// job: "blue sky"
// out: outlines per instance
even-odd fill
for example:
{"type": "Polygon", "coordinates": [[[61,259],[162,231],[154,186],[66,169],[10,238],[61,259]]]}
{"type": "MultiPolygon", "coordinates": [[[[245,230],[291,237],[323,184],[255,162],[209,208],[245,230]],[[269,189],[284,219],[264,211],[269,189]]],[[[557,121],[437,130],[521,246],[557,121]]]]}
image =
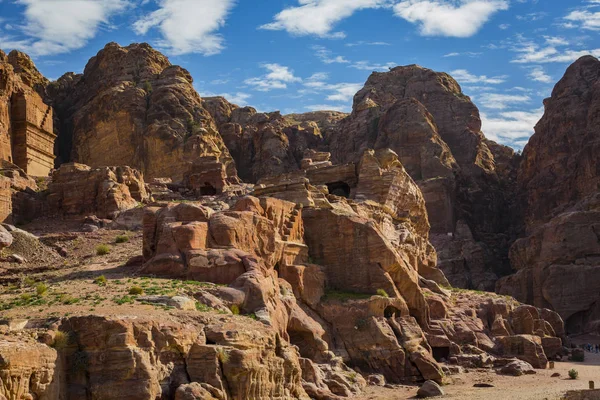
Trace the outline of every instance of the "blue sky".
{"type": "Polygon", "coordinates": [[[180,0],[0,0],[0,48],[6,51],[17,48],[30,54],[43,74],[54,80],[67,71],[82,72],[87,60],[111,40],[123,45],[135,42],[147,42],[168,55],[172,63],[181,65],[191,71],[197,90],[203,95],[223,95],[237,104],[254,106],[261,111],[304,112],[319,109],[350,111],[352,98],[373,70],[386,71],[390,66],[413,64],[451,73],[482,111],[485,136],[517,148],[523,146],[543,111],[542,102],[569,64],[585,53],[600,56],[600,0],[180,0]]]}

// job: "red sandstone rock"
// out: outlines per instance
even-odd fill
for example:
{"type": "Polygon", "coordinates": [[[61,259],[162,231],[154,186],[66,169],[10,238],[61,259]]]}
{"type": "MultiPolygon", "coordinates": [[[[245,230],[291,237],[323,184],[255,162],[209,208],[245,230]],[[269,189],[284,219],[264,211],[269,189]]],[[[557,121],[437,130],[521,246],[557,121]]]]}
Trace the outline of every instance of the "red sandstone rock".
{"type": "Polygon", "coordinates": [[[599,204],[600,164],[598,157],[600,150],[600,121],[596,110],[599,104],[600,84],[600,61],[587,55],[571,65],[561,80],[555,87],[551,97],[545,101],[545,114],[536,127],[535,133],[524,150],[518,177],[518,186],[524,200],[524,237],[516,241],[511,248],[510,257],[515,274],[498,282],[497,289],[500,293],[512,295],[522,301],[541,307],[550,308],[558,312],[565,321],[569,332],[595,331],[600,324],[599,294],[597,286],[600,246],[598,235],[600,224],[599,204]]]}
{"type": "Polygon", "coordinates": [[[129,167],[106,167],[93,169],[85,165],[72,163],[64,165],[53,173],[52,180],[46,193],[49,212],[61,213],[67,215],[95,215],[101,218],[114,218],[117,213],[136,207],[140,202],[148,200],[149,197],[145,189],[143,177],[139,172],[129,167]]]}
{"type": "Polygon", "coordinates": [[[59,147],[62,160],[79,162],[95,167],[110,165],[127,165],[141,170],[147,178],[169,177],[177,181],[181,180],[191,164],[203,156],[216,156],[224,166],[228,178],[236,179],[235,166],[211,116],[202,106],[202,100],[192,85],[193,81],[188,71],[180,67],[171,65],[167,58],[146,44],[133,44],[124,48],[115,43],[110,43],[89,61],[82,76],[66,75],[48,87],[49,97],[57,112],[62,139],[59,147]]]}

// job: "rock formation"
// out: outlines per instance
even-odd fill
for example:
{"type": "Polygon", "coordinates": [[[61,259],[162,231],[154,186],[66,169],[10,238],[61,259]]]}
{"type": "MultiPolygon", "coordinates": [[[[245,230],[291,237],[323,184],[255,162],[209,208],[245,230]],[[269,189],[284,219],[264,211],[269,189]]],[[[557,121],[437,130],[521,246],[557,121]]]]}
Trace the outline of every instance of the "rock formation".
{"type": "Polygon", "coordinates": [[[133,208],[142,202],[150,199],[145,187],[143,178],[140,172],[128,167],[106,167],[93,169],[84,165],[74,163],[64,165],[53,173],[52,180],[45,194],[49,210],[68,215],[95,215],[101,218],[114,218],[118,212],[133,208]]]}
{"type": "Polygon", "coordinates": [[[351,164],[357,176],[348,179],[347,167],[330,165],[324,153],[307,152],[302,164],[307,168],[292,181],[290,174],[268,180],[254,193],[266,193],[283,199],[246,197],[239,200],[229,211],[215,212],[205,206],[187,203],[147,208],[144,220],[144,273],[174,278],[204,281],[230,286],[209,291],[213,297],[227,300],[211,300],[211,306],[237,306],[244,314],[253,314],[299,348],[300,354],[320,364],[321,370],[326,370],[333,354],[364,372],[382,373],[389,382],[426,379],[442,382],[443,372],[435,359],[454,357],[461,365],[493,366],[493,355],[521,358],[540,368],[561,349],[564,330],[561,319],[550,311],[531,308],[525,311],[503,300],[474,299],[466,295],[455,300],[460,306],[449,305],[451,294],[434,282],[448,283],[436,266],[435,251],[428,241],[429,227],[424,198],[392,150],[366,151],[358,165],[351,164]],[[341,177],[354,183],[346,197],[330,194],[326,182],[341,177]]]}
{"type": "Polygon", "coordinates": [[[589,56],[580,59],[572,65],[554,89],[550,98],[545,101],[545,114],[535,129],[535,133],[524,150],[523,157],[518,173],[518,187],[523,199],[523,230],[525,237],[515,242],[510,251],[511,263],[517,273],[498,282],[499,293],[509,294],[524,302],[556,310],[565,320],[570,332],[597,331],[600,319],[600,297],[598,293],[597,279],[600,265],[600,190],[600,135],[598,109],[600,102],[600,63],[596,58],[589,56]]]}
{"type": "MultiPolygon", "coordinates": [[[[46,301],[43,284],[20,277],[29,270],[26,260],[16,268],[0,260],[0,279],[16,286],[0,291],[0,311],[15,308],[40,313],[58,303],[62,315],[0,322],[0,398],[240,399],[338,399],[359,394],[367,383],[425,383],[424,390],[467,367],[518,375],[531,372],[566,354],[566,331],[598,330],[600,315],[596,277],[600,238],[597,107],[600,61],[590,57],[577,61],[557,86],[522,160],[509,149],[483,138],[478,110],[450,76],[413,65],[373,74],[355,98],[352,113],[320,112],[301,114],[260,113],[250,107],[238,107],[219,97],[201,99],[193,89],[191,76],[144,43],[121,47],[111,42],[89,62],[83,75],[68,74],[49,85],[23,53],[0,54],[0,137],[7,144],[16,124],[8,109],[26,94],[26,115],[43,97],[56,108],[54,125],[59,134],[59,166],[48,179],[33,180],[25,170],[5,160],[0,171],[0,214],[49,218],[49,224],[87,217],[102,226],[142,230],[128,252],[125,238],[96,227],[90,234],[63,232],[34,241],[52,251],[45,277],[69,269],[68,278],[91,280],[90,270],[98,267],[102,273],[161,280],[161,286],[132,287],[102,312],[86,307],[74,315],[63,312],[75,300],[57,291],[46,301]],[[66,252],[58,243],[82,238],[109,239],[115,250],[110,259],[90,261],[90,249],[73,265],[67,265],[66,252]],[[518,231],[525,237],[512,244],[509,257],[517,273],[498,282],[498,290],[533,305],[523,305],[508,296],[454,289],[450,285],[490,290],[508,265],[507,248],[518,231]],[[17,293],[19,299],[5,304],[5,296],[17,293]]],[[[8,225],[0,231],[0,245],[9,248],[26,233],[8,225]]],[[[95,275],[93,286],[109,292],[124,281],[95,275]]],[[[40,136],[52,127],[45,120],[34,129],[29,122],[25,135],[40,136]]],[[[15,150],[0,145],[3,157],[15,150]]]]}
{"type": "Polygon", "coordinates": [[[47,176],[54,165],[54,143],[56,138],[53,127],[53,109],[45,103],[40,95],[48,80],[41,75],[27,55],[17,51],[10,52],[8,56],[0,50],[0,160],[16,164],[26,173],[33,176],[47,176]]]}
{"type": "Polygon", "coordinates": [[[300,167],[300,163],[307,148],[316,149],[322,148],[327,137],[331,135],[336,123],[346,114],[331,112],[321,112],[283,116],[279,112],[267,113],[258,113],[253,107],[245,107],[241,108],[228,102],[223,97],[203,98],[205,108],[210,112],[217,123],[222,137],[235,160],[240,176],[245,182],[255,182],[260,179],[295,171],[300,167]]]}
{"type": "Polygon", "coordinates": [[[511,172],[512,163],[503,161],[502,174],[496,171],[495,156],[490,149],[499,146],[484,139],[478,109],[462,91],[457,82],[448,75],[414,65],[394,68],[386,73],[373,73],[355,97],[352,114],[339,123],[338,129],[330,136],[329,147],[335,162],[357,161],[366,148],[390,148],[396,152],[408,172],[420,187],[426,200],[432,231],[432,241],[440,256],[439,265],[452,284],[462,287],[492,290],[498,277],[507,268],[508,224],[497,216],[507,211],[509,197],[501,184],[511,172]]]}
{"type": "Polygon", "coordinates": [[[127,165],[142,171],[147,178],[168,177],[180,181],[189,169],[189,165],[202,156],[215,156],[224,165],[228,178],[236,179],[235,166],[211,116],[202,105],[202,101],[192,84],[193,80],[188,71],[178,66],[171,65],[167,58],[146,44],[133,44],[123,48],[115,43],[110,43],[89,61],[82,75],[67,74],[48,86],[48,96],[57,113],[57,124],[61,137],[59,144],[59,156],[62,162],[74,161],[94,167],[117,165],[127,165]]]}

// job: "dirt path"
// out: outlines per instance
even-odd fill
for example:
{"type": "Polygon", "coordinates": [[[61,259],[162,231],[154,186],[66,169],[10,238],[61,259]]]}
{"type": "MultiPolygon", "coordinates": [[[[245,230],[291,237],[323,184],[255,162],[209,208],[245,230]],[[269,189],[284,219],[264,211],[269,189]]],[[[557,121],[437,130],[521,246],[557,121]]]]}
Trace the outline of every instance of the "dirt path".
{"type": "MultiPolygon", "coordinates": [[[[569,390],[587,389],[589,380],[595,380],[596,388],[600,387],[600,354],[586,353],[586,359],[585,363],[557,362],[554,370],[537,370],[537,374],[518,377],[503,376],[489,371],[474,371],[450,377],[452,382],[444,387],[446,395],[443,399],[472,400],[558,400],[569,390]],[[579,379],[573,381],[567,377],[569,369],[576,369],[579,373],[579,379]],[[472,386],[476,383],[488,383],[495,386],[490,388],[476,388],[472,386]],[[560,377],[552,379],[551,375],[556,372],[560,373],[560,377]]],[[[418,387],[403,386],[395,389],[389,389],[377,387],[369,387],[362,396],[357,397],[358,400],[395,400],[415,398],[418,387]]]]}

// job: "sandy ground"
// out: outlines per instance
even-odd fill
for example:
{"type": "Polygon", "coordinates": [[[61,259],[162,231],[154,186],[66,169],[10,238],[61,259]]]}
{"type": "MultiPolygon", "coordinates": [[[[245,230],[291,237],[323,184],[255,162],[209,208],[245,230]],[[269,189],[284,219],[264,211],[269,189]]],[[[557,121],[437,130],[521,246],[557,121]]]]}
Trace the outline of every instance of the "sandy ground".
{"type": "MultiPolygon", "coordinates": [[[[499,375],[492,371],[472,370],[468,373],[451,376],[451,383],[443,387],[446,394],[443,399],[481,400],[558,400],[569,390],[587,389],[589,380],[595,381],[596,388],[600,388],[600,354],[586,353],[586,359],[585,363],[561,362],[555,362],[555,370],[537,370],[536,375],[526,375],[519,377],[514,377],[499,375]],[[568,378],[569,369],[576,369],[580,375],[576,381],[568,378]],[[487,383],[495,386],[490,388],[477,388],[472,386],[477,383],[487,383]],[[560,373],[560,377],[553,378],[550,376],[556,372],[560,373]]],[[[378,387],[370,387],[360,396],[355,399],[361,400],[395,400],[416,398],[417,387],[403,386],[392,389],[378,387]]]]}

